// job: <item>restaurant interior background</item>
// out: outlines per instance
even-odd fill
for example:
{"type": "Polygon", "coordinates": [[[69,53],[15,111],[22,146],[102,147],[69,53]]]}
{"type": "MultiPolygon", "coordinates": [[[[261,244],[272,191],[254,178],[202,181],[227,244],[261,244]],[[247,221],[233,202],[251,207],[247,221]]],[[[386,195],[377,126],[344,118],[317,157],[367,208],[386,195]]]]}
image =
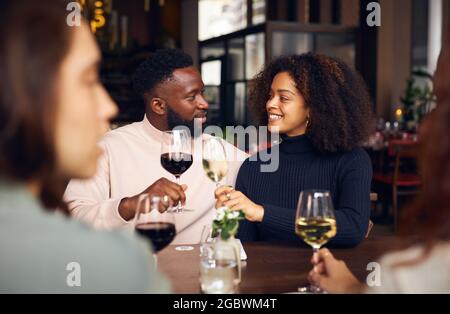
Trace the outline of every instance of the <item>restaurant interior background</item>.
{"type": "Polygon", "coordinates": [[[420,189],[420,179],[415,168],[414,155],[420,122],[434,104],[431,76],[434,72],[442,40],[450,28],[450,0],[442,0],[210,0],[79,0],[84,8],[84,14],[91,22],[91,28],[102,48],[103,60],[101,71],[102,81],[120,108],[120,113],[114,122],[114,127],[143,119],[143,107],[141,99],[134,94],[130,82],[130,76],[137,65],[158,48],[179,47],[192,56],[202,75],[206,88],[205,94],[210,106],[208,123],[222,126],[233,125],[252,125],[253,119],[247,107],[247,90],[249,82],[268,60],[281,55],[313,51],[340,58],[359,71],[368,85],[378,119],[377,130],[365,145],[373,161],[374,170],[372,199],[373,221],[387,225],[389,230],[395,229],[401,207],[420,189]],[[368,5],[373,2],[379,3],[381,8],[381,27],[367,25],[368,5]]]}

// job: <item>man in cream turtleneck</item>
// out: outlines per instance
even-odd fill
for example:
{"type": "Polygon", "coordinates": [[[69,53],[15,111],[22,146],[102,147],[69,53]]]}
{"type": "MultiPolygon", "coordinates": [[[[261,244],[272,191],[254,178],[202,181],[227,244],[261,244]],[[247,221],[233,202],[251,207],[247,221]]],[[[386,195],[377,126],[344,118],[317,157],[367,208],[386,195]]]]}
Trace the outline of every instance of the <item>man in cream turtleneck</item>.
{"type": "MultiPolygon", "coordinates": [[[[214,216],[214,196],[215,184],[206,177],[203,169],[200,149],[202,135],[194,139],[194,153],[193,164],[181,177],[181,186],[174,182],[174,176],[162,168],[160,163],[161,145],[161,132],[172,129],[180,125],[187,126],[192,130],[194,120],[206,123],[208,104],[203,96],[204,86],[199,72],[193,65],[192,58],[179,50],[169,49],[158,51],[140,65],[133,77],[134,89],[144,98],[146,113],[143,120],[111,131],[103,138],[100,144],[104,152],[100,160],[96,176],[88,180],[73,180],[69,183],[64,197],[73,216],[85,221],[99,229],[112,229],[129,225],[134,216],[136,200],[141,193],[152,195],[169,196],[175,205],[179,201],[185,202],[185,207],[192,210],[175,215],[177,234],[173,244],[190,244],[199,243],[204,225],[210,225],[214,216]]],[[[248,155],[224,141],[228,162],[228,172],[223,184],[234,185],[240,165],[248,155]]]]}

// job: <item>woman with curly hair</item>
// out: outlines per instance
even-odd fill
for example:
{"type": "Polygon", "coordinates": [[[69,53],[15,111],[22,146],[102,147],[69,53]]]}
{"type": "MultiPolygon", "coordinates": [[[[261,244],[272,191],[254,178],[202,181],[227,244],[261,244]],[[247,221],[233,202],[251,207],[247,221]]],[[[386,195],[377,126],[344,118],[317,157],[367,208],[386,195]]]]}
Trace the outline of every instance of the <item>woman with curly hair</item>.
{"type": "Polygon", "coordinates": [[[281,142],[279,146],[279,168],[274,172],[260,172],[261,160],[247,159],[240,168],[235,189],[228,187],[222,187],[216,190],[217,206],[227,206],[234,210],[243,209],[247,219],[241,224],[238,236],[242,241],[268,241],[301,242],[294,230],[296,205],[300,191],[308,189],[321,189],[331,191],[337,224],[337,235],[329,244],[336,246],[355,246],[361,242],[367,232],[370,213],[370,190],[372,175],[372,167],[368,154],[360,147],[372,130],[373,114],[370,98],[365,85],[360,76],[343,62],[323,55],[310,53],[281,57],[268,64],[263,71],[256,76],[250,92],[250,101],[262,126],[267,124],[270,132],[278,131],[281,135],[281,142]]]}
{"type": "Polygon", "coordinates": [[[359,281],[350,271],[344,262],[336,259],[328,249],[324,249],[314,256],[312,261],[314,267],[309,274],[309,281],[332,293],[450,293],[450,142],[447,137],[450,132],[450,75],[448,70],[450,66],[450,35],[441,52],[434,78],[434,89],[437,100],[437,108],[427,116],[421,124],[420,133],[421,137],[418,162],[422,181],[422,190],[413,203],[405,210],[400,226],[407,246],[384,255],[379,262],[381,270],[381,286],[370,287],[359,281]]]}

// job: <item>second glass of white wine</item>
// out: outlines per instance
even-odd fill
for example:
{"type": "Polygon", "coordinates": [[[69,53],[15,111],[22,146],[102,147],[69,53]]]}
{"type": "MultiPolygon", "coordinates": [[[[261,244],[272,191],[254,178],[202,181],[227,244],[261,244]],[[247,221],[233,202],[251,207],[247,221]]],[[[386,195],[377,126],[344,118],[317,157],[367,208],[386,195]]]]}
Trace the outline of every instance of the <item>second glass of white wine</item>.
{"type": "Polygon", "coordinates": [[[211,137],[203,140],[203,148],[202,157],[203,167],[206,174],[216,185],[216,187],[220,187],[220,182],[226,175],[228,171],[228,165],[225,148],[222,142],[219,138],[215,137],[211,137]]]}
{"type": "MultiPolygon", "coordinates": [[[[301,192],[297,208],[295,226],[296,234],[303,239],[303,241],[313,248],[313,254],[317,253],[323,245],[336,235],[336,222],[334,214],[333,205],[330,192],[322,190],[307,190],[301,192]]],[[[321,293],[325,292],[318,287],[313,285],[298,287],[298,292],[313,293],[321,293]]]]}

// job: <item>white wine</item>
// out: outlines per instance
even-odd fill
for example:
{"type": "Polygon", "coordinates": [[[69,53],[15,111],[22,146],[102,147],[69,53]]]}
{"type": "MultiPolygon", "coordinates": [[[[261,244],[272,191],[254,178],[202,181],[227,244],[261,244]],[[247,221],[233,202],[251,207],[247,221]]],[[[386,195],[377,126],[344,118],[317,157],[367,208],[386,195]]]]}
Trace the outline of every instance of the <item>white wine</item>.
{"type": "Polygon", "coordinates": [[[300,218],[296,221],[295,228],[297,234],[308,244],[313,247],[320,247],[325,244],[333,237],[336,235],[336,222],[334,218],[320,218],[300,218]]]}
{"type": "Polygon", "coordinates": [[[228,169],[228,165],[227,160],[211,160],[203,159],[203,167],[207,176],[208,176],[213,182],[218,183],[226,176],[228,169]]]}

